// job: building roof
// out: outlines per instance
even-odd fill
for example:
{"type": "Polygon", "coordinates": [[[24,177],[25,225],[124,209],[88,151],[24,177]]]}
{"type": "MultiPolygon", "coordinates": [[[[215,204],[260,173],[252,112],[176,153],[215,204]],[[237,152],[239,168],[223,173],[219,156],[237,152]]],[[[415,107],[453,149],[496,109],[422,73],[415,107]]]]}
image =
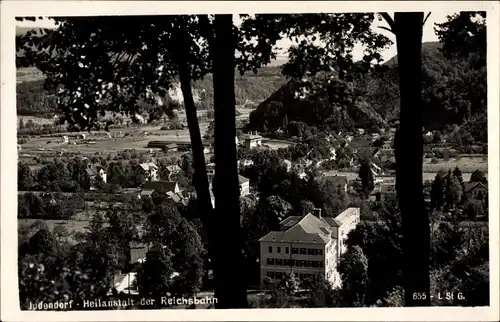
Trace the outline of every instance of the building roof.
{"type": "Polygon", "coordinates": [[[272,231],[260,239],[260,241],[269,242],[287,242],[311,244],[327,244],[331,239],[332,230],[327,223],[310,213],[302,218],[290,228],[284,231],[272,231]]]}
{"type": "Polygon", "coordinates": [[[179,171],[182,169],[176,164],[174,165],[170,165],[166,167],[166,170],[173,172],[174,171],[179,171]]]}
{"type": "Polygon", "coordinates": [[[483,188],[488,189],[488,187],[482,183],[480,182],[465,182],[464,185],[464,192],[466,193],[475,188],[478,186],[482,186],[483,188]]]}
{"type": "Polygon", "coordinates": [[[243,183],[251,181],[249,179],[240,175],[238,175],[239,183],[239,184],[243,184],[243,183]]]}
{"type": "Polygon", "coordinates": [[[151,169],[149,168],[158,169],[157,165],[153,162],[150,162],[146,163],[142,163],[138,165],[145,171],[149,171],[151,169]]]}
{"type": "Polygon", "coordinates": [[[154,191],[161,193],[174,192],[174,191],[177,186],[177,182],[173,181],[152,181],[150,182],[146,182],[143,187],[143,192],[154,191]]]}
{"type": "Polygon", "coordinates": [[[89,176],[94,176],[98,175],[100,170],[104,168],[101,165],[97,164],[93,164],[86,168],[86,171],[89,176]]]}
{"type": "Polygon", "coordinates": [[[154,189],[143,189],[140,193],[141,196],[151,196],[154,191],[154,189]]]}
{"type": "Polygon", "coordinates": [[[178,145],[175,143],[170,143],[172,144],[167,144],[166,147],[167,148],[171,149],[176,148],[178,148],[178,145]]]}
{"type": "Polygon", "coordinates": [[[185,198],[182,194],[181,192],[175,193],[172,191],[168,191],[167,194],[173,201],[177,203],[181,203],[185,198]]]}
{"type": "Polygon", "coordinates": [[[349,208],[345,210],[335,217],[335,222],[338,222],[342,224],[345,223],[346,220],[356,214],[359,214],[359,208],[349,207],[351,208],[349,208]]]}
{"type": "Polygon", "coordinates": [[[341,222],[336,219],[332,217],[322,217],[322,219],[326,222],[332,227],[338,227],[342,226],[342,222],[341,222]]]}
{"type": "Polygon", "coordinates": [[[261,136],[257,134],[249,134],[245,136],[245,140],[257,140],[262,139],[262,136],[261,136]]]}

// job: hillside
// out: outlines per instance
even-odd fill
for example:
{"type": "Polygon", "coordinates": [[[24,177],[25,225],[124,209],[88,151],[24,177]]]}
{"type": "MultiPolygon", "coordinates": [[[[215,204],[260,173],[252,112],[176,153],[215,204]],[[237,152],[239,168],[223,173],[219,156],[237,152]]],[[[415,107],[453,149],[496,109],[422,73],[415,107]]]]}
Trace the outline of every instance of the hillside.
{"type": "MultiPolygon", "coordinates": [[[[18,68],[16,74],[17,86],[16,90],[17,96],[17,111],[18,115],[46,117],[52,117],[57,111],[56,96],[46,91],[43,86],[44,80],[43,74],[33,66],[28,68],[18,68]]],[[[235,90],[237,104],[249,108],[255,107],[261,102],[266,99],[277,89],[286,83],[286,79],[281,75],[281,68],[274,66],[261,68],[258,74],[248,73],[242,76],[236,73],[235,90]]],[[[208,75],[202,80],[198,81],[193,84],[193,92],[195,99],[200,105],[202,109],[213,109],[213,89],[212,76],[208,75]]],[[[180,91],[179,84],[175,83],[169,94],[175,100],[182,102],[182,94],[180,91]]]]}
{"type": "MultiPolygon", "coordinates": [[[[429,54],[435,55],[439,55],[443,57],[439,50],[442,46],[439,42],[426,42],[422,44],[422,52],[424,55],[429,54]]],[[[395,55],[383,64],[390,67],[394,67],[398,65],[398,60],[397,55],[395,55]]]]}
{"type": "MultiPolygon", "coordinates": [[[[380,74],[367,74],[353,85],[361,94],[353,103],[331,102],[332,98],[324,91],[305,99],[298,98],[294,95],[300,85],[293,80],[284,85],[258,106],[250,116],[250,121],[247,130],[276,130],[292,121],[302,121],[308,125],[328,130],[352,130],[356,128],[374,129],[386,127],[392,121],[398,119],[399,107],[399,98],[397,60],[397,55],[386,62],[388,70],[380,74]]],[[[447,60],[439,50],[440,44],[436,42],[423,43],[423,118],[424,126],[430,130],[442,130],[449,125],[466,125],[476,133],[471,133],[476,140],[486,141],[486,129],[477,122],[483,124],[486,117],[487,105],[485,100],[486,94],[486,69],[472,69],[470,61],[463,59],[447,60]]],[[[328,86],[323,79],[323,87],[328,86]]]]}

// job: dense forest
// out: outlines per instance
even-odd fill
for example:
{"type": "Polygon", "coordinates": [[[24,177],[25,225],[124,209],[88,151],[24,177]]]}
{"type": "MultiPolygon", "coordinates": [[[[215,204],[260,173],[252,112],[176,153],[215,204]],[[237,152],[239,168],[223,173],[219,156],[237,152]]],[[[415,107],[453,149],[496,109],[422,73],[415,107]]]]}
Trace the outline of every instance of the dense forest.
{"type": "MultiPolygon", "coordinates": [[[[318,128],[335,131],[350,130],[359,127],[375,130],[389,126],[392,120],[398,120],[399,103],[397,57],[393,57],[378,71],[365,73],[355,80],[355,88],[348,88],[340,81],[336,83],[324,75],[318,76],[316,81],[325,88],[331,89],[317,92],[306,99],[302,98],[299,92],[301,85],[300,80],[290,80],[257,107],[250,117],[249,130],[271,131],[286,127],[288,122],[299,121],[318,128]],[[352,91],[351,100],[338,101],[337,97],[345,97],[338,92],[352,91]]],[[[487,102],[485,98],[487,93],[486,78],[486,67],[475,68],[475,58],[447,58],[441,53],[439,42],[423,43],[423,74],[424,126],[430,130],[442,129],[448,126],[455,126],[457,131],[469,132],[476,141],[485,142],[487,138],[486,123],[487,102]]]]}

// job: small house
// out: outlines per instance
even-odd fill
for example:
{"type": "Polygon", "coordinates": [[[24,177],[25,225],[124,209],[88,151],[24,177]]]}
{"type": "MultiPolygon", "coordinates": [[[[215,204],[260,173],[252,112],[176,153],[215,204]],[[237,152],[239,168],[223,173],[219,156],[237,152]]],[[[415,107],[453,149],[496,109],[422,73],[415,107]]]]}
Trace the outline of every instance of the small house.
{"type": "Polygon", "coordinates": [[[96,190],[96,186],[99,181],[103,183],[107,183],[107,177],[106,173],[104,169],[101,165],[97,164],[89,164],[87,168],[85,170],[86,179],[83,180],[87,183],[88,188],[91,190],[96,190]]]}
{"type": "Polygon", "coordinates": [[[239,182],[240,192],[240,196],[245,196],[249,194],[250,194],[250,180],[240,175],[238,176],[239,182]]]}
{"type": "Polygon", "coordinates": [[[176,164],[174,165],[170,165],[165,168],[165,172],[168,177],[168,181],[172,181],[172,176],[173,176],[179,173],[182,169],[176,164]]]}
{"type": "Polygon", "coordinates": [[[247,149],[251,149],[253,148],[260,147],[262,144],[262,136],[258,135],[256,132],[250,134],[245,137],[244,144],[247,149]]]}
{"type": "Polygon", "coordinates": [[[149,162],[147,163],[141,163],[139,166],[140,168],[143,172],[148,181],[157,181],[158,179],[158,169],[157,165],[153,162],[149,162]]]}
{"type": "Polygon", "coordinates": [[[488,185],[481,182],[467,182],[465,183],[464,184],[464,196],[469,199],[474,199],[485,200],[488,196],[488,185]]]}
{"type": "Polygon", "coordinates": [[[176,194],[180,193],[180,189],[177,182],[171,181],[152,181],[150,182],[146,182],[143,187],[139,195],[139,198],[151,197],[153,193],[165,194],[166,195],[172,194],[176,194]]]}
{"type": "Polygon", "coordinates": [[[163,147],[163,150],[166,152],[177,152],[178,150],[178,145],[174,143],[170,143],[172,144],[168,144],[163,147]]]}

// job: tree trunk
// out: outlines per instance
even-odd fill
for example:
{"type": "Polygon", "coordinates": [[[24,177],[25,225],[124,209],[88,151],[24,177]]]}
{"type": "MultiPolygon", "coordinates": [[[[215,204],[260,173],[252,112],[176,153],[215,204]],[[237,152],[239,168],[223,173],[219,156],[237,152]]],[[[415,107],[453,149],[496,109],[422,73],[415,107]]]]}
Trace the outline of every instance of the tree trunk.
{"type": "Polygon", "coordinates": [[[235,138],[236,134],[235,91],[234,87],[235,59],[235,46],[233,33],[232,15],[216,15],[214,24],[215,30],[215,37],[213,45],[214,50],[211,54],[213,65],[214,103],[215,115],[214,123],[215,171],[214,193],[215,197],[216,226],[219,233],[224,235],[225,244],[221,240],[217,251],[221,253],[217,262],[218,264],[214,273],[219,285],[214,292],[218,300],[217,308],[248,308],[246,289],[246,282],[244,276],[244,262],[241,224],[240,226],[239,186],[235,138]]]}
{"type": "MultiPolygon", "coordinates": [[[[178,53],[177,62],[179,71],[180,85],[183,95],[187,121],[190,134],[192,149],[194,168],[193,180],[197,197],[197,209],[206,234],[208,245],[208,253],[214,267],[220,266],[221,256],[219,255],[224,253],[218,244],[219,232],[209,191],[210,187],[207,175],[206,164],[203,149],[203,144],[197,116],[196,108],[192,94],[191,79],[191,75],[187,63],[183,58],[188,47],[185,43],[187,37],[180,34],[177,42],[180,49],[178,53]]],[[[214,280],[216,289],[223,287],[225,280],[216,276],[214,280]]],[[[219,306],[229,305],[226,298],[217,298],[219,306]]]]}
{"type": "Polygon", "coordinates": [[[423,19],[424,15],[421,11],[420,12],[395,13],[394,23],[397,42],[399,82],[400,90],[400,124],[396,136],[395,148],[396,166],[396,187],[402,219],[403,233],[403,241],[405,306],[430,306],[430,280],[429,271],[430,235],[429,218],[425,206],[423,192],[423,148],[422,125],[421,71],[422,63],[421,58],[423,19]]]}

